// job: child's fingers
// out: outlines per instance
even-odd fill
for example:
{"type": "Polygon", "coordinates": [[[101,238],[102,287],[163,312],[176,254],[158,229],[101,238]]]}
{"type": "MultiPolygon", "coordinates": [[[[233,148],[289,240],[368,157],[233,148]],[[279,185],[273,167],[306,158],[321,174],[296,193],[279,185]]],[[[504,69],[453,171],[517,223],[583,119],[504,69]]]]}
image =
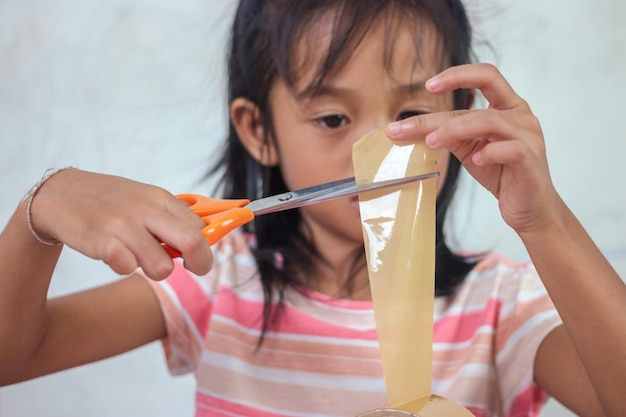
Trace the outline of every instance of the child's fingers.
{"type": "Polygon", "coordinates": [[[209,271],[213,260],[211,251],[201,231],[205,224],[203,220],[189,209],[187,205],[173,197],[165,201],[162,206],[151,207],[150,211],[146,212],[140,221],[135,221],[130,224],[111,232],[122,240],[134,255],[137,261],[148,277],[158,280],[166,278],[171,272],[173,268],[173,263],[171,258],[163,248],[161,242],[166,243],[180,252],[185,262],[185,266],[192,272],[200,275],[209,271]]]}
{"type": "Polygon", "coordinates": [[[476,89],[480,90],[485,98],[489,103],[491,107],[499,109],[511,109],[521,105],[525,105],[525,101],[516,93],[507,81],[496,67],[490,64],[468,64],[448,68],[430,79],[426,83],[426,87],[429,92],[439,94],[462,88],[465,89],[476,89]]]}
{"type": "Polygon", "coordinates": [[[115,272],[120,275],[127,275],[133,272],[139,267],[139,263],[133,252],[128,248],[124,242],[118,239],[112,238],[105,241],[100,241],[97,248],[95,248],[93,258],[102,260],[106,264],[115,272]]]}
{"type": "Polygon", "coordinates": [[[213,260],[211,251],[199,228],[189,226],[189,223],[185,223],[184,227],[175,227],[168,229],[167,223],[171,225],[182,222],[178,219],[170,222],[156,222],[164,225],[153,227],[127,226],[125,232],[106,238],[97,239],[97,245],[93,250],[93,257],[101,260],[111,267],[116,273],[124,275],[131,273],[140,266],[147,277],[156,280],[161,280],[167,278],[173,270],[173,261],[161,245],[160,240],[167,241],[170,246],[175,247],[181,252],[187,268],[192,272],[200,275],[209,271],[213,260]]]}
{"type": "Polygon", "coordinates": [[[473,112],[451,119],[426,136],[426,143],[433,148],[445,147],[455,152],[463,141],[472,140],[480,138],[488,138],[492,141],[520,141],[539,152],[543,151],[543,143],[540,127],[532,114],[522,114],[518,112],[487,109],[486,110],[473,112]]]}
{"type": "MultiPolygon", "coordinates": [[[[174,216],[156,221],[147,225],[148,230],[169,246],[179,251],[184,260],[184,264],[187,269],[196,274],[201,275],[206,273],[211,269],[213,262],[212,252],[201,230],[206,225],[198,216],[192,213],[196,218],[193,222],[174,216]]],[[[144,248],[143,252],[150,256],[156,255],[169,257],[158,241],[158,250],[156,254],[151,250],[154,248],[144,248]]]]}
{"type": "Polygon", "coordinates": [[[415,140],[418,138],[424,138],[430,133],[438,129],[443,125],[459,117],[466,115],[476,110],[459,110],[455,111],[431,113],[412,117],[391,123],[386,126],[386,135],[393,140],[415,140]]]}
{"type": "Polygon", "coordinates": [[[138,224],[119,224],[124,227],[117,229],[113,226],[102,230],[93,230],[85,234],[87,244],[80,248],[75,248],[91,258],[101,260],[119,275],[127,275],[133,272],[140,266],[148,277],[157,280],[166,278],[173,269],[172,259],[166,254],[154,236],[138,224]]]}
{"type": "Polygon", "coordinates": [[[74,249],[92,258],[104,261],[118,274],[127,275],[140,266],[152,279],[163,279],[173,270],[172,259],[161,246],[161,242],[167,243],[181,252],[188,268],[196,274],[204,274],[211,268],[213,259],[210,249],[200,230],[206,225],[201,218],[190,210],[188,205],[164,189],[119,177],[76,170],[67,170],[53,176],[39,192],[32,208],[32,217],[39,232],[63,242],[74,249]]]}
{"type": "MultiPolygon", "coordinates": [[[[487,138],[491,141],[504,140],[526,137],[528,129],[524,127],[526,120],[520,122],[517,118],[506,115],[501,111],[488,109],[486,110],[462,111],[435,113],[417,116],[390,124],[387,128],[389,137],[394,140],[406,140],[424,137],[428,146],[435,149],[445,148],[455,153],[460,159],[464,159],[473,147],[471,142],[487,138]]],[[[532,142],[530,135],[528,140],[532,142]]]]}
{"type": "Polygon", "coordinates": [[[199,275],[207,273],[211,269],[213,262],[213,258],[212,253],[204,235],[201,230],[206,226],[205,222],[194,212],[189,209],[187,203],[177,199],[166,208],[171,212],[173,216],[170,224],[159,224],[163,228],[162,232],[172,231],[173,235],[169,235],[170,241],[168,244],[173,245],[182,253],[185,267],[192,272],[199,275]]]}
{"type": "Polygon", "coordinates": [[[530,159],[528,149],[522,142],[514,141],[487,141],[487,144],[477,151],[472,156],[472,162],[478,166],[485,166],[491,164],[514,165],[514,164],[523,165],[530,159]]]}
{"type": "Polygon", "coordinates": [[[520,135],[521,126],[514,119],[505,116],[502,111],[490,110],[485,110],[480,112],[476,112],[451,119],[437,128],[437,130],[427,135],[426,141],[428,145],[434,148],[445,147],[453,151],[455,150],[455,145],[462,141],[477,138],[489,137],[493,139],[504,138],[512,138],[520,135]]]}
{"type": "MultiPolygon", "coordinates": [[[[427,81],[426,86],[429,92],[439,94],[449,92],[459,88],[474,89],[480,89],[490,104],[489,108],[484,110],[460,110],[416,116],[388,124],[386,131],[388,137],[394,140],[413,140],[426,137],[428,144],[434,147],[445,135],[445,130],[460,129],[465,129],[464,139],[487,136],[490,130],[498,136],[509,138],[520,137],[514,130],[495,132],[494,129],[501,129],[516,123],[529,129],[540,131],[539,125],[525,101],[517,95],[503,76],[492,64],[470,64],[449,68],[427,81]],[[480,120],[480,130],[475,129],[472,133],[463,123],[468,123],[474,120],[480,120]],[[477,115],[478,119],[470,119],[471,115],[477,115]]],[[[456,134],[449,137],[461,138],[461,135],[456,134]]]]}

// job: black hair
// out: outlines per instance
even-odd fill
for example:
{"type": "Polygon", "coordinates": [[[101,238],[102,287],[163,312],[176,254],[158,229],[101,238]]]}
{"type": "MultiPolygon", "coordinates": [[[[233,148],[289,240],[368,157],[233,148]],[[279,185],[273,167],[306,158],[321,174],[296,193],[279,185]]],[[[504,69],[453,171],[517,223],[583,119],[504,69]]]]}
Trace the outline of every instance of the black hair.
{"type": "MultiPolygon", "coordinates": [[[[471,41],[472,33],[465,9],[459,0],[240,0],[232,28],[228,61],[228,103],[239,97],[244,97],[257,105],[260,110],[266,141],[272,140],[274,134],[269,99],[270,88],[279,78],[292,88],[298,77],[298,66],[294,58],[294,45],[323,17],[333,12],[333,37],[309,88],[318,88],[330,73],[339,69],[346,63],[369,29],[382,18],[386,19],[385,33],[387,49],[383,58],[388,65],[398,31],[397,18],[404,22],[414,22],[416,51],[420,50],[420,35],[424,34],[423,27],[433,28],[440,42],[441,60],[440,66],[465,64],[472,61],[471,41]]],[[[298,210],[289,210],[278,214],[260,216],[245,228],[256,236],[256,245],[253,250],[259,269],[265,300],[261,341],[283,304],[284,291],[290,286],[307,286],[299,279],[315,269],[318,261],[325,261],[310,240],[298,210]]],[[[243,147],[231,121],[225,150],[212,172],[222,172],[221,184],[225,198],[245,198],[252,199],[288,191],[278,167],[261,166],[243,147]]],[[[456,255],[446,244],[444,225],[447,212],[454,194],[462,164],[451,154],[446,179],[437,198],[435,288],[437,297],[452,294],[475,264],[475,259],[456,255]]],[[[454,92],[454,109],[468,108],[471,103],[471,92],[461,89],[454,92]]],[[[364,266],[364,252],[362,248],[354,256],[352,272],[364,266]]],[[[346,287],[351,288],[348,276],[346,287]]]]}

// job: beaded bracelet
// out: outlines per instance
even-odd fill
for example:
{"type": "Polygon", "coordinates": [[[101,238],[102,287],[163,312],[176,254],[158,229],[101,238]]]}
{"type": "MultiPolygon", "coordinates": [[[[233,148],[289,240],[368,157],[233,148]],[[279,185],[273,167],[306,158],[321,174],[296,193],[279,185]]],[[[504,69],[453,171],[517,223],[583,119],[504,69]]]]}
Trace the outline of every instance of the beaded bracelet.
{"type": "Polygon", "coordinates": [[[62,242],[55,240],[49,240],[42,238],[33,226],[32,217],[32,203],[34,198],[43,185],[54,175],[64,170],[77,168],[71,166],[67,166],[62,168],[50,168],[45,171],[40,179],[28,192],[21,201],[27,203],[26,210],[26,218],[28,227],[31,233],[36,240],[42,243],[50,246],[63,244],[62,242]]]}

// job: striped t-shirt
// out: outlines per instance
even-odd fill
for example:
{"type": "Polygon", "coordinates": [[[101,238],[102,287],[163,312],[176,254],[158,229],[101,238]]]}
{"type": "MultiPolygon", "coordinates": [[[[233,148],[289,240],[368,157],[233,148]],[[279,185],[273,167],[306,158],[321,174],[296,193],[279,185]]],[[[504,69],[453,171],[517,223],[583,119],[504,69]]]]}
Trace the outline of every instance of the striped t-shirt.
{"type": "MultiPolygon", "coordinates": [[[[215,266],[207,276],[195,276],[178,264],[170,277],[165,281],[151,282],[160,301],[166,322],[168,336],[163,342],[169,367],[174,375],[193,371],[197,379],[196,416],[354,416],[387,404],[373,312],[372,302],[340,300],[316,293],[292,288],[286,292],[286,304],[281,316],[266,335],[263,344],[257,348],[262,323],[263,297],[257,268],[244,236],[235,231],[215,246],[215,266]]],[[[530,264],[516,264],[496,255],[489,255],[476,266],[454,296],[435,299],[432,392],[452,399],[464,405],[478,417],[497,416],[515,417],[536,416],[546,397],[534,383],[532,372],[535,354],[542,339],[561,322],[535,271],[530,264]]]]}

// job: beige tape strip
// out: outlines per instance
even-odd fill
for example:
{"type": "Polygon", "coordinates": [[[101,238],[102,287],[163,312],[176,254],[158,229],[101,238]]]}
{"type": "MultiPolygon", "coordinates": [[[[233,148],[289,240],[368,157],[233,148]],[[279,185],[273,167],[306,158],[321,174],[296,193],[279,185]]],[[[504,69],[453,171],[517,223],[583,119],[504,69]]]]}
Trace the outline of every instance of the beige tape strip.
{"type": "MultiPolygon", "coordinates": [[[[361,217],[369,276],[386,387],[391,408],[416,413],[423,417],[434,416],[459,417],[472,416],[464,407],[442,397],[431,395],[435,251],[436,179],[423,181],[359,195],[361,217]]],[[[357,184],[428,173],[436,170],[436,154],[421,142],[398,145],[388,140],[381,128],[364,137],[353,146],[353,162],[357,184]]]]}

